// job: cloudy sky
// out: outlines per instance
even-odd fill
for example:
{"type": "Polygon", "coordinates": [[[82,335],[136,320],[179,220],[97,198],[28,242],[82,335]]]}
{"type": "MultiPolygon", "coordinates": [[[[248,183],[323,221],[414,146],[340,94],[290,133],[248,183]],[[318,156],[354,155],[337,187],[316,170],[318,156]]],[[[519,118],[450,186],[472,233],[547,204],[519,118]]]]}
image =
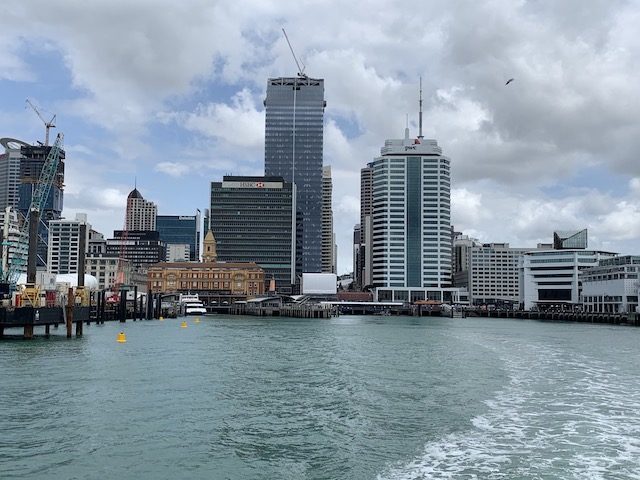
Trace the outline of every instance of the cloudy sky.
{"type": "Polygon", "coordinates": [[[297,70],[280,29],[284,26],[309,75],[325,79],[327,105],[325,119],[325,164],[333,166],[335,227],[339,248],[339,273],[351,271],[351,229],[359,220],[359,169],[378,155],[385,138],[402,138],[407,113],[413,135],[417,135],[418,79],[423,76],[425,137],[435,138],[452,161],[452,207],[454,228],[486,242],[507,242],[520,248],[551,241],[553,230],[588,228],[590,247],[640,255],[640,34],[640,1],[631,0],[491,0],[480,2],[448,0],[399,1],[393,0],[303,0],[296,2],[257,0],[214,1],[114,0],[71,1],[4,0],[0,22],[0,135],[32,142],[44,139],[44,125],[24,103],[27,97],[47,115],[57,114],[57,131],[64,132],[67,155],[64,216],[86,211],[94,227],[106,234],[123,227],[125,198],[136,180],[143,196],[157,203],[160,214],[188,214],[207,207],[210,183],[227,174],[262,175],[264,166],[264,100],[267,77],[293,75],[297,70]]]}

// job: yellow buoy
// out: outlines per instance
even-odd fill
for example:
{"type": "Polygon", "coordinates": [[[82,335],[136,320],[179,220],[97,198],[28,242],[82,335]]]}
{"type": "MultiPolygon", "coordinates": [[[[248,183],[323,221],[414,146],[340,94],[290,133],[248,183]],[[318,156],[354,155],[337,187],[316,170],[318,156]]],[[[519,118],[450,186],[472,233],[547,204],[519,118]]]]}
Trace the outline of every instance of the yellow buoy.
{"type": "Polygon", "coordinates": [[[183,328],[187,328],[187,323],[186,321],[182,321],[180,327],[183,328]]]}
{"type": "Polygon", "coordinates": [[[195,318],[195,323],[200,323],[200,318],[198,317],[195,318]]]}
{"type": "Polygon", "coordinates": [[[163,321],[161,320],[164,320],[164,317],[162,316],[160,316],[159,319],[159,320],[163,321]]]}
{"type": "Polygon", "coordinates": [[[117,342],[120,343],[126,343],[126,336],[124,332],[120,332],[117,336],[117,342]]]}

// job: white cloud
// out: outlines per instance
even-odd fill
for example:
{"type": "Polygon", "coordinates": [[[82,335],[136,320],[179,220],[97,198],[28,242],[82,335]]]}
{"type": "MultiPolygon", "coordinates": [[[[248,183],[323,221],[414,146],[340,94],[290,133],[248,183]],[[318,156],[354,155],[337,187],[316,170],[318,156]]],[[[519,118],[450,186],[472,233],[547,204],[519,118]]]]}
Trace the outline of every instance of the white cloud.
{"type": "MultiPolygon", "coordinates": [[[[234,2],[97,0],[86,6],[70,0],[58,2],[9,0],[0,21],[0,78],[14,83],[47,81],[25,55],[56,51],[69,71],[76,95],[54,99],[57,111],[100,127],[96,149],[89,140],[73,141],[73,132],[64,132],[77,147],[69,149],[70,157],[96,160],[85,165],[92,177],[68,174],[66,185],[71,204],[88,187],[73,184],[86,181],[95,189],[111,188],[113,170],[136,174],[136,164],[143,162],[152,175],[185,175],[189,169],[210,175],[261,173],[265,116],[261,104],[268,76],[294,74],[294,64],[279,27],[284,26],[309,75],[326,78],[325,163],[334,166],[334,194],[342,265],[350,265],[350,229],[358,220],[359,169],[378,155],[384,139],[402,137],[407,111],[413,135],[417,133],[418,76],[424,77],[424,136],[435,138],[452,161],[453,207],[456,226],[479,234],[484,241],[508,241],[521,245],[548,238],[553,228],[589,227],[595,240],[637,238],[635,205],[639,199],[640,100],[634,80],[640,64],[640,38],[636,33],[640,12],[637,2],[620,1],[513,2],[509,0],[467,3],[432,0],[410,9],[400,0],[311,1],[288,4],[258,0],[241,0],[234,2]],[[599,172],[613,172],[633,179],[615,196],[604,186],[576,190],[563,185],[578,172],[597,166],[599,172]],[[182,142],[167,155],[165,140],[151,128],[160,120],[175,129],[182,142]],[[95,156],[108,143],[113,158],[95,156]],[[17,25],[29,25],[29,39],[17,25]],[[510,76],[517,79],[508,86],[503,85],[510,76]]],[[[0,109],[0,126],[16,131],[15,116],[0,109]]],[[[116,187],[114,192],[100,194],[108,204],[127,189],[116,187]]],[[[31,118],[22,128],[31,132],[37,123],[31,118]]]]}
{"type": "Polygon", "coordinates": [[[183,175],[189,171],[189,167],[185,164],[174,162],[161,162],[156,165],[156,170],[167,174],[174,177],[179,177],[183,175]]]}
{"type": "Polygon", "coordinates": [[[171,119],[179,123],[185,128],[213,138],[221,140],[230,146],[254,149],[264,148],[264,110],[258,110],[253,97],[249,90],[245,88],[234,95],[231,100],[231,104],[219,103],[211,103],[198,105],[195,111],[191,113],[187,112],[170,114],[165,115],[165,118],[171,119]]]}

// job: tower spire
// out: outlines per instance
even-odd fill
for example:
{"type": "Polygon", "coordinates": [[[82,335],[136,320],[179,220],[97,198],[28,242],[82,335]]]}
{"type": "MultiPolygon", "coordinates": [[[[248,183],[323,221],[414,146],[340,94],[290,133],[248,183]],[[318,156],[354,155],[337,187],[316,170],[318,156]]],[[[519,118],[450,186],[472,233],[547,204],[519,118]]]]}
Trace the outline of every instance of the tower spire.
{"type": "Polygon", "coordinates": [[[420,75],[420,80],[419,101],[419,133],[418,138],[421,139],[423,138],[422,127],[422,113],[423,115],[422,108],[423,104],[422,95],[422,78],[420,75]]]}

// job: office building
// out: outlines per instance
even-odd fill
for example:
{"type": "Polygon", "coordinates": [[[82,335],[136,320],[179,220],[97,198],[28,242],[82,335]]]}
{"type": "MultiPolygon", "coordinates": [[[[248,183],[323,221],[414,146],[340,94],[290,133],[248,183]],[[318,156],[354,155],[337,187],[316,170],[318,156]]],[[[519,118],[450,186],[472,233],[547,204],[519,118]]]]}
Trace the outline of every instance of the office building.
{"type": "MultiPolygon", "coordinates": [[[[277,291],[281,293],[292,293],[292,285],[296,282],[295,259],[296,225],[295,186],[281,177],[262,177],[224,176],[222,182],[212,182],[209,223],[215,245],[214,252],[218,261],[231,262],[256,262],[265,272],[265,282],[275,278],[277,291]]],[[[205,244],[205,259],[210,255],[205,244]]]]}
{"type": "Polygon", "coordinates": [[[544,310],[549,308],[571,310],[582,307],[582,284],[580,278],[580,273],[587,268],[597,266],[600,261],[617,256],[615,253],[591,250],[577,249],[571,249],[555,250],[544,249],[524,253],[522,257],[522,274],[520,302],[525,310],[537,309],[544,310]]]}
{"type": "Polygon", "coordinates": [[[129,194],[127,200],[125,226],[125,230],[132,231],[156,231],[156,225],[157,207],[153,202],[145,200],[135,187],[129,194]]]}
{"type": "Polygon", "coordinates": [[[381,150],[381,155],[370,164],[373,170],[372,247],[372,283],[376,288],[376,299],[414,302],[419,300],[456,301],[457,290],[451,286],[452,250],[450,211],[450,160],[442,155],[442,151],[435,140],[409,137],[409,130],[405,129],[405,138],[387,140],[381,150]]]}
{"type": "Polygon", "coordinates": [[[103,234],[95,230],[90,229],[89,234],[88,246],[87,251],[90,254],[106,254],[106,240],[103,234]]]}
{"type": "Polygon", "coordinates": [[[487,305],[507,308],[518,307],[520,296],[520,269],[523,253],[531,251],[531,249],[510,247],[508,243],[487,243],[489,244],[471,245],[465,253],[468,257],[467,286],[471,305],[487,305]]]}
{"type": "Polygon", "coordinates": [[[472,247],[483,245],[478,240],[470,237],[459,232],[454,232],[453,248],[452,253],[452,264],[453,286],[469,290],[470,256],[470,251],[472,247]]]}
{"type": "Polygon", "coordinates": [[[20,172],[20,163],[22,156],[21,147],[29,147],[27,143],[11,138],[1,138],[0,144],[4,149],[4,153],[0,154],[0,212],[4,212],[7,207],[18,208],[19,198],[20,172]]]}
{"type": "Polygon", "coordinates": [[[333,231],[332,193],[331,166],[324,166],[322,172],[322,263],[322,272],[329,273],[336,273],[335,241],[333,231]]]}
{"type": "Polygon", "coordinates": [[[182,255],[177,253],[181,247],[175,247],[169,248],[170,245],[182,245],[186,244],[190,247],[186,261],[199,261],[200,257],[200,211],[198,210],[195,215],[157,215],[155,229],[160,233],[160,238],[167,246],[167,254],[171,250],[172,254],[178,254],[175,258],[182,257],[182,255]]]}
{"type": "Polygon", "coordinates": [[[166,255],[165,244],[160,240],[158,231],[127,231],[115,230],[114,237],[106,240],[106,255],[129,260],[134,270],[145,270],[149,265],[163,261],[166,255]]]}
{"type": "Polygon", "coordinates": [[[356,264],[354,272],[354,281],[359,289],[363,288],[371,284],[371,280],[372,260],[370,248],[366,247],[371,245],[372,238],[372,234],[373,190],[373,168],[371,162],[367,166],[361,169],[360,178],[360,217],[358,246],[356,264]]]}
{"type": "Polygon", "coordinates": [[[116,285],[117,281],[127,285],[132,284],[132,269],[130,261],[123,259],[119,259],[117,255],[102,253],[88,253],[85,262],[85,273],[93,276],[98,280],[98,289],[113,289],[116,285]]]}
{"type": "Polygon", "coordinates": [[[69,274],[78,273],[78,270],[81,254],[86,254],[91,227],[87,222],[87,215],[78,213],[75,220],[60,219],[49,221],[47,272],[54,274],[69,274]]]}
{"type": "Polygon", "coordinates": [[[584,311],[598,313],[632,313],[638,311],[638,298],[640,294],[640,285],[638,278],[640,271],[640,256],[633,256],[628,255],[600,260],[598,265],[581,271],[579,278],[582,284],[582,299],[584,311]]]}
{"type": "Polygon", "coordinates": [[[266,119],[265,130],[265,175],[282,177],[285,181],[295,183],[297,190],[297,218],[299,222],[300,269],[304,272],[322,272],[322,178],[323,156],[323,124],[325,103],[324,96],[324,80],[300,76],[291,78],[272,78],[268,80],[266,98],[264,102],[266,119]]]}
{"type": "MultiPolygon", "coordinates": [[[[21,145],[20,178],[18,208],[20,214],[24,219],[28,214],[32,199],[32,195],[38,182],[48,155],[52,147],[40,145],[36,146],[21,145]]],[[[37,260],[37,267],[46,267],[48,242],[48,221],[60,219],[63,208],[63,202],[65,158],[65,152],[61,149],[57,171],[40,215],[40,223],[38,231],[37,260]]]]}
{"type": "Polygon", "coordinates": [[[165,262],[186,262],[191,261],[190,254],[190,245],[186,244],[179,244],[171,243],[166,245],[166,255],[165,262]]]}

